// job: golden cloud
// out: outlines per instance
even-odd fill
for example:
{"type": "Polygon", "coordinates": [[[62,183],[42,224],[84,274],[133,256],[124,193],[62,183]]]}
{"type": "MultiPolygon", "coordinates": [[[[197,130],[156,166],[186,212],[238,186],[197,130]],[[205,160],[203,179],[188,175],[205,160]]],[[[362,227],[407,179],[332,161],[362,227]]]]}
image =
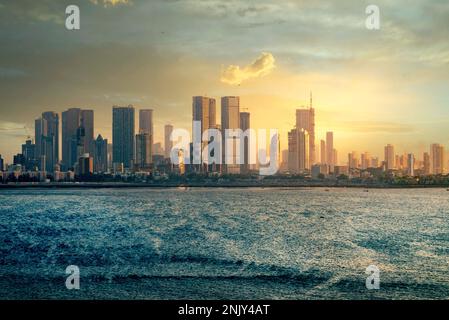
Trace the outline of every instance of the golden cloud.
{"type": "Polygon", "coordinates": [[[268,75],[275,67],[275,60],[274,56],[270,53],[263,52],[261,56],[257,58],[254,62],[247,66],[240,68],[239,66],[233,65],[228,66],[222,73],[221,77],[221,81],[228,84],[233,85],[240,85],[242,82],[252,78],[256,78],[268,75]]]}

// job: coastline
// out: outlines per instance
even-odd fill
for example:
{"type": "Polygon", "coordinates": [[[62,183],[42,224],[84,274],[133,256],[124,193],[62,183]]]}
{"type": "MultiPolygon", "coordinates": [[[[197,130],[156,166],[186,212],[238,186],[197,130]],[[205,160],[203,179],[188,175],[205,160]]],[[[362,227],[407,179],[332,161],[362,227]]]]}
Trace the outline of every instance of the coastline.
{"type": "Polygon", "coordinates": [[[176,183],[165,182],[167,183],[78,183],[27,183],[5,184],[0,184],[0,190],[21,189],[107,189],[145,188],[153,189],[188,188],[276,188],[286,188],[290,189],[303,188],[350,188],[373,189],[412,189],[435,188],[442,188],[447,189],[449,186],[440,184],[430,185],[410,185],[388,184],[363,184],[314,182],[300,183],[282,183],[270,182],[262,183],[258,182],[252,183],[243,182],[221,183],[206,183],[202,182],[176,183]]]}

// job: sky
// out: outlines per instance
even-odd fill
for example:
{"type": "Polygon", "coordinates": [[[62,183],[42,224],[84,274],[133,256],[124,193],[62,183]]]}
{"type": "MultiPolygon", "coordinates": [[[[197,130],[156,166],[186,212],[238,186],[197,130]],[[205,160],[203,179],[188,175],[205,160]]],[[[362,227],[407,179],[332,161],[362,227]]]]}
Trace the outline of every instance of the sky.
{"type": "Polygon", "coordinates": [[[388,143],[394,144],[396,153],[413,152],[420,159],[431,143],[441,143],[449,149],[449,2],[445,0],[350,1],[234,0],[39,0],[0,1],[0,153],[9,163],[29,134],[34,137],[34,120],[44,111],[61,112],[72,107],[95,109],[95,133],[111,139],[112,105],[133,105],[137,108],[154,108],[155,141],[163,141],[163,126],[169,122],[178,128],[191,129],[192,95],[208,95],[219,100],[221,96],[241,96],[241,107],[251,113],[252,128],[280,129],[282,150],[287,148],[287,133],[294,125],[296,108],[309,104],[309,92],[313,91],[313,103],[316,110],[316,134],[318,146],[327,131],[334,131],[334,145],[338,151],[339,163],[345,163],[348,151],[369,152],[383,159],[383,147],[388,143]],[[65,8],[71,4],[79,5],[81,15],[81,29],[69,31],[65,27],[65,8]],[[371,3],[380,8],[380,30],[367,30],[365,9],[371,3]]]}

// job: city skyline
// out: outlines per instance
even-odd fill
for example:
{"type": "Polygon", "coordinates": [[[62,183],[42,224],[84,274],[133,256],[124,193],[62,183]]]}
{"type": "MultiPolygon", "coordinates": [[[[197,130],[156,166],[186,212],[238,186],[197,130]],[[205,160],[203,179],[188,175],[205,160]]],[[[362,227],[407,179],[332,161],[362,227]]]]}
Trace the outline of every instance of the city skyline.
{"type": "MultiPolygon", "coordinates": [[[[103,169],[95,172],[103,172],[137,168],[149,170],[153,162],[153,156],[161,153],[165,158],[170,157],[170,151],[156,149],[161,142],[154,143],[153,138],[154,131],[153,124],[154,118],[153,109],[136,109],[133,105],[112,107],[113,121],[111,125],[116,142],[112,141],[111,159],[108,158],[108,141],[99,132],[96,138],[90,135],[95,131],[94,111],[72,108],[62,112],[61,123],[59,114],[52,111],[44,111],[41,116],[35,120],[36,126],[34,139],[30,137],[22,144],[22,152],[14,155],[14,164],[23,162],[33,167],[36,166],[43,171],[52,171],[58,164],[64,172],[76,165],[85,166],[82,159],[92,161],[91,170],[103,169]],[[139,115],[137,120],[137,110],[139,115]]],[[[426,174],[445,174],[449,168],[445,147],[439,143],[431,143],[429,149],[420,155],[409,152],[395,153],[395,146],[389,143],[384,146],[383,158],[366,151],[353,151],[348,154],[347,161],[338,160],[338,150],[334,147],[334,132],[326,131],[325,139],[315,144],[310,141],[315,134],[315,109],[312,104],[312,94],[310,94],[310,106],[296,109],[296,125],[288,132],[287,149],[279,150],[280,167],[285,162],[290,173],[304,173],[313,171],[313,165],[327,165],[326,171],[335,173],[334,167],[346,167],[350,170],[355,169],[382,168],[386,171],[395,170],[405,170],[411,176],[416,168],[426,174]],[[316,152],[311,153],[312,147],[316,152]]],[[[251,115],[246,108],[240,112],[240,96],[221,96],[222,111],[221,124],[217,124],[216,98],[201,96],[192,96],[192,120],[201,123],[201,133],[209,129],[241,129],[245,131],[252,128],[249,120],[251,115]]],[[[214,171],[240,174],[243,170],[248,173],[249,167],[238,165],[225,165],[222,169],[218,168],[210,169],[214,171]]],[[[164,148],[167,144],[174,146],[168,135],[176,128],[167,123],[164,127],[164,148]]],[[[245,145],[244,163],[248,163],[248,147],[245,145]]],[[[11,164],[4,157],[0,152],[2,164],[11,164]]],[[[223,154],[223,163],[227,162],[225,154],[223,154]]],[[[201,150],[208,144],[203,142],[201,150]]],[[[236,161],[234,145],[234,162],[236,161]]]]}
{"type": "Polygon", "coordinates": [[[324,138],[327,130],[333,130],[341,160],[354,150],[382,156],[385,142],[395,145],[398,153],[411,152],[418,154],[429,151],[428,145],[439,142],[447,147],[449,141],[448,80],[449,45],[447,35],[449,5],[442,2],[416,2],[412,8],[403,1],[394,2],[378,1],[382,19],[380,31],[370,31],[365,28],[365,5],[355,1],[332,3],[323,1],[297,2],[284,0],[274,3],[249,4],[236,0],[218,7],[212,0],[193,2],[135,1],[106,6],[87,0],[78,1],[82,8],[82,22],[80,31],[68,32],[64,27],[65,4],[52,0],[16,2],[0,1],[1,24],[5,37],[1,37],[0,95],[3,99],[0,111],[0,150],[9,163],[27,136],[33,134],[34,120],[44,109],[60,113],[73,106],[93,110],[98,114],[95,136],[101,133],[104,138],[112,139],[110,107],[115,104],[151,108],[155,110],[154,141],[164,141],[164,125],[169,122],[176,127],[190,128],[190,103],[192,94],[219,97],[230,95],[239,96],[243,106],[256,115],[251,122],[253,128],[280,128],[282,149],[287,147],[287,134],[293,125],[295,108],[308,105],[309,91],[313,90],[317,116],[316,144],[324,138]],[[179,115],[174,123],[172,114],[179,115]]]}

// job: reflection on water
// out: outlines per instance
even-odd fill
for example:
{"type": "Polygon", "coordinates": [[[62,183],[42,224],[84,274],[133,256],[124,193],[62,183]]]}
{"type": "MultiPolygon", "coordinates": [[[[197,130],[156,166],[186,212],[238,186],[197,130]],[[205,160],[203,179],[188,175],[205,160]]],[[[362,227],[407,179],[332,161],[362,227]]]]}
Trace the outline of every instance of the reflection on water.
{"type": "Polygon", "coordinates": [[[329,189],[290,189],[189,189],[27,190],[9,190],[0,192],[0,298],[55,298],[82,299],[86,298],[143,299],[371,299],[449,298],[449,194],[443,189],[397,190],[329,189]],[[81,270],[81,291],[65,290],[65,267],[76,264],[81,270]],[[372,264],[380,268],[381,290],[368,291],[365,286],[365,268],[372,264]]]}

